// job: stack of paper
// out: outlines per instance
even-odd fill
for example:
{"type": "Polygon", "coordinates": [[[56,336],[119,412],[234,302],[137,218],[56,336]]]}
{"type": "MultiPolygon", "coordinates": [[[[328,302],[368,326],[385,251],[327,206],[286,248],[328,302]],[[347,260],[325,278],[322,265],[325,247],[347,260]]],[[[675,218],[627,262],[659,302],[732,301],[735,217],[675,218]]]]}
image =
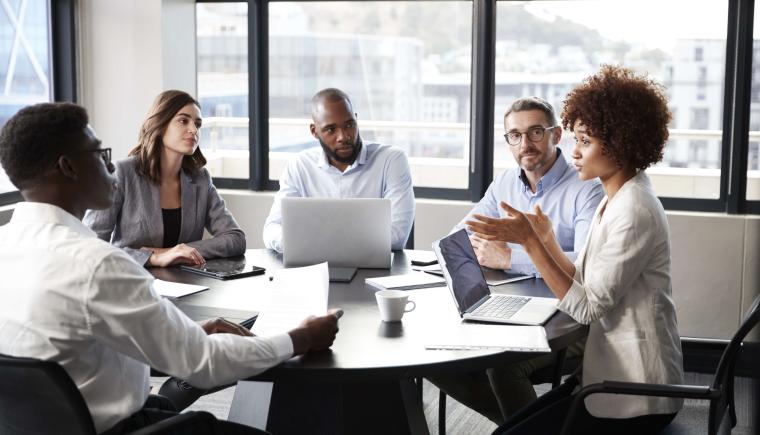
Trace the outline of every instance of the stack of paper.
{"type": "Polygon", "coordinates": [[[287,332],[297,327],[306,318],[313,315],[325,315],[327,311],[329,288],[329,275],[327,262],[316,265],[299,268],[280,269],[276,270],[273,276],[271,288],[267,289],[268,295],[251,330],[256,335],[267,336],[287,332]]]}
{"type": "Polygon", "coordinates": [[[383,289],[409,290],[414,289],[443,286],[447,282],[441,277],[425,273],[413,272],[408,274],[387,276],[386,277],[368,278],[364,281],[368,284],[383,289]]]}

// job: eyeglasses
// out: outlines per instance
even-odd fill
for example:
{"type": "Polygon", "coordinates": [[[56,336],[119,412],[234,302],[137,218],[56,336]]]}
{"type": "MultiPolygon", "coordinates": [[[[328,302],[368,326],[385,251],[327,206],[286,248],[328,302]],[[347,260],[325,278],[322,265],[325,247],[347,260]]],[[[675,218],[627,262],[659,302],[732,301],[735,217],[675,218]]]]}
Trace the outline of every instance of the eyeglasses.
{"type": "Polygon", "coordinates": [[[527,130],[527,132],[511,131],[505,134],[504,135],[506,142],[511,146],[519,146],[522,142],[523,135],[527,135],[529,141],[534,143],[541,141],[544,137],[546,131],[551,130],[558,127],[556,126],[549,127],[533,127],[527,130]]]}
{"type": "Polygon", "coordinates": [[[81,150],[69,154],[78,154],[90,152],[98,152],[103,160],[107,166],[111,164],[111,148],[95,148],[97,149],[81,150]]]}

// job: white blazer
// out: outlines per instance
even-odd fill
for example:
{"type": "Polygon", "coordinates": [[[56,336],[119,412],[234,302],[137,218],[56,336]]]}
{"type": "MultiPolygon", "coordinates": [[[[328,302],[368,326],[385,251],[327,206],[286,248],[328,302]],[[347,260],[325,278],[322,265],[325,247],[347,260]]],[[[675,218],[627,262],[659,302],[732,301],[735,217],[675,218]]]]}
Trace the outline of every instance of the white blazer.
{"type": "MultiPolygon", "coordinates": [[[[623,185],[610,202],[606,196],[597,208],[586,243],[577,260],[573,284],[558,307],[580,323],[590,324],[583,364],[583,386],[606,380],[654,383],[683,383],[682,355],[671,288],[669,228],[663,207],[654,192],[648,176],[642,171],[623,185]]],[[[648,414],[676,413],[684,402],[680,399],[602,394],[596,394],[585,399],[586,407],[592,415],[602,418],[628,418],[648,414]]]]}

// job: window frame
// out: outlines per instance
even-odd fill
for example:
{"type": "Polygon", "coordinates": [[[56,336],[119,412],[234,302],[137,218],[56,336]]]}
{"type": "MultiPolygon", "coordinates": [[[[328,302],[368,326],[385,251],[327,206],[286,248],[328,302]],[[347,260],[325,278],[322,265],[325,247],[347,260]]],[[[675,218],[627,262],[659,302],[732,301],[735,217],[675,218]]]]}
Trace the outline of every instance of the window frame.
{"type": "MultiPolygon", "coordinates": [[[[754,0],[727,0],[725,76],[719,198],[660,197],[663,206],[669,210],[720,212],[731,214],[760,213],[760,201],[748,201],[746,197],[749,120],[751,93],[754,0]]],[[[452,189],[428,187],[414,187],[416,198],[426,198],[479,201],[492,181],[493,175],[493,138],[495,86],[496,1],[508,2],[514,0],[472,0],[473,8],[471,88],[469,184],[468,189],[452,189]]],[[[279,189],[279,181],[269,179],[268,142],[268,74],[249,74],[249,115],[249,167],[249,180],[215,177],[215,183],[220,187],[266,191],[279,189]]],[[[197,0],[197,3],[248,3],[248,27],[249,71],[268,71],[268,4],[279,0],[197,0]]],[[[360,2],[369,0],[330,0],[360,2]]],[[[308,2],[317,0],[286,0],[308,2]]]]}
{"type": "MultiPolygon", "coordinates": [[[[76,15],[75,0],[48,0],[49,19],[48,24],[50,35],[49,43],[50,51],[51,74],[50,78],[53,92],[53,101],[58,102],[62,101],[77,102],[76,62],[75,37],[75,21],[76,15]]],[[[0,194],[0,207],[23,201],[21,194],[17,190],[0,194]]]]}

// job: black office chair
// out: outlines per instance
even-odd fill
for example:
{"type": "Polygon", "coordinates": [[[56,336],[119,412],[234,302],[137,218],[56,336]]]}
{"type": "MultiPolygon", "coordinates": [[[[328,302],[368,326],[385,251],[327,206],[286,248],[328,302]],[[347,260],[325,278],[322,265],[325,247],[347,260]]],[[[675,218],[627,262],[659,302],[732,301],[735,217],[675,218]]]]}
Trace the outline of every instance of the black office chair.
{"type": "MultiPolygon", "coordinates": [[[[96,430],[85,402],[76,386],[62,367],[54,362],[0,355],[0,434],[45,435],[49,434],[62,435],[96,435],[96,430]]],[[[132,435],[168,434],[177,429],[207,425],[211,429],[216,417],[206,412],[186,412],[133,432],[132,435]]]]}
{"type": "MultiPolygon", "coordinates": [[[[567,435],[571,433],[573,423],[582,405],[582,400],[592,394],[600,393],[683,398],[706,400],[710,402],[707,433],[711,435],[716,435],[727,412],[733,429],[737,422],[734,400],[734,376],[736,363],[740,352],[744,346],[743,341],[749,333],[760,321],[760,296],[756,296],[741,325],[722,354],[712,385],[708,386],[653,384],[607,381],[586,386],[577,393],[572,404],[567,418],[564,424],[562,434],[567,435]]],[[[662,434],[675,435],[684,432],[672,423],[662,434]]]]}
{"type": "Polygon", "coordinates": [[[413,224],[410,230],[410,232],[404,248],[405,249],[414,249],[414,221],[413,224]]]}

